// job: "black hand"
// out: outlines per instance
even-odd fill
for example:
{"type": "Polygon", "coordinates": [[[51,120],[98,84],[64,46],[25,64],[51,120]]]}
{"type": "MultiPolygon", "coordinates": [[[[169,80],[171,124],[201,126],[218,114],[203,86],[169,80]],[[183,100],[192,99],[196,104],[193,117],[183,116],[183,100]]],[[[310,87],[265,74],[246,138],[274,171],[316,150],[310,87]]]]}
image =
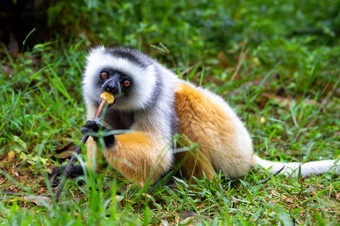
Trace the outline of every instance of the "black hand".
{"type": "MultiPolygon", "coordinates": [[[[57,186],[59,183],[60,182],[59,177],[61,177],[66,167],[64,166],[62,167],[54,167],[52,170],[52,172],[49,178],[51,182],[53,187],[57,186]]],[[[80,165],[75,165],[72,169],[69,175],[69,177],[73,179],[73,178],[77,178],[77,177],[85,175],[84,170],[83,172],[83,167],[80,165]]],[[[87,171],[87,168],[84,169],[87,171]]]]}
{"type": "Polygon", "coordinates": [[[81,128],[81,132],[85,135],[86,134],[90,134],[93,138],[95,142],[98,142],[98,138],[103,137],[103,138],[106,148],[108,148],[112,147],[115,143],[115,139],[114,135],[110,134],[106,134],[110,131],[105,126],[101,124],[99,120],[96,118],[92,120],[88,120],[85,125],[81,128]],[[102,130],[103,134],[99,134],[98,132],[102,130]]]}
{"type": "Polygon", "coordinates": [[[85,135],[86,134],[93,133],[97,133],[101,127],[103,131],[104,128],[107,129],[96,119],[92,120],[88,120],[85,125],[81,128],[81,132],[85,135]]]}

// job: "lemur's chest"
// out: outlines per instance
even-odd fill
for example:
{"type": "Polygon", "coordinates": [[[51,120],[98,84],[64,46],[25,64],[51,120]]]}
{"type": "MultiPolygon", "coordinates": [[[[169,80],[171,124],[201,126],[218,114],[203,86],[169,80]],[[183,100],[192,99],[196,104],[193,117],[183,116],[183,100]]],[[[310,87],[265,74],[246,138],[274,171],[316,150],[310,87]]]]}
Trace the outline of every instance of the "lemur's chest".
{"type": "Polygon", "coordinates": [[[106,113],[105,112],[104,120],[106,124],[110,127],[110,129],[118,130],[122,130],[129,129],[134,122],[134,114],[132,113],[127,112],[123,112],[111,109],[108,109],[106,113]]]}

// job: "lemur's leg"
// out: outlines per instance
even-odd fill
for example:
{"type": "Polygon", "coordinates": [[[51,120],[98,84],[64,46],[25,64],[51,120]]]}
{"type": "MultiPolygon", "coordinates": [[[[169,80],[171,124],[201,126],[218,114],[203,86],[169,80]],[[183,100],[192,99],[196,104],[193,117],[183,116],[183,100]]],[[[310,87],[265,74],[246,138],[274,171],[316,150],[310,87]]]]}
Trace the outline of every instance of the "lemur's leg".
{"type": "Polygon", "coordinates": [[[176,87],[176,111],[179,121],[178,129],[180,134],[183,134],[186,138],[181,139],[181,142],[186,146],[190,146],[190,142],[195,143],[199,145],[191,151],[178,153],[176,156],[177,161],[181,163],[181,168],[184,172],[185,176],[190,178],[193,176],[199,178],[203,177],[203,172],[207,178],[211,180],[215,174],[215,171],[211,163],[210,144],[213,141],[205,142],[211,139],[216,139],[215,134],[211,130],[209,125],[206,125],[206,118],[211,117],[216,117],[213,115],[209,115],[209,111],[204,108],[210,108],[209,104],[205,103],[206,99],[199,91],[183,83],[179,83],[176,87]],[[187,139],[191,142],[185,140],[187,139]]]}
{"type": "MultiPolygon", "coordinates": [[[[172,161],[172,155],[173,155],[167,146],[166,142],[160,140],[159,136],[154,136],[139,132],[132,132],[130,133],[122,134],[113,136],[111,135],[104,137],[105,146],[102,150],[104,156],[109,164],[111,165],[128,179],[139,185],[143,185],[147,181],[151,179],[154,180],[158,179],[161,175],[165,173],[170,169],[172,161]]],[[[92,120],[86,123],[82,130],[83,133],[94,133],[98,132],[100,126],[99,122],[92,120]]],[[[95,138],[96,141],[99,138],[95,138]]]]}
{"type": "Polygon", "coordinates": [[[87,160],[86,165],[88,169],[97,172],[103,168],[107,163],[104,158],[102,153],[98,151],[97,145],[93,138],[91,136],[88,138],[87,145],[87,155],[88,159],[87,160]]]}
{"type": "Polygon", "coordinates": [[[253,165],[252,160],[253,151],[251,139],[248,133],[232,109],[225,103],[223,99],[210,93],[209,91],[193,87],[184,83],[178,83],[176,87],[176,111],[179,121],[178,129],[180,134],[185,134],[190,141],[198,144],[201,151],[205,157],[206,161],[211,164],[204,164],[209,168],[213,168],[231,177],[237,177],[243,175],[249,171],[253,165]]]}
{"type": "Polygon", "coordinates": [[[143,184],[149,179],[156,180],[170,169],[172,161],[172,158],[167,148],[165,143],[160,141],[156,138],[140,132],[133,132],[116,136],[116,142],[114,146],[104,151],[103,153],[109,163],[110,164],[119,171],[127,178],[139,184],[143,184]]]}
{"type": "Polygon", "coordinates": [[[211,160],[208,154],[208,153],[203,150],[190,150],[186,152],[176,153],[176,158],[180,166],[181,173],[184,174],[185,177],[190,178],[193,176],[197,178],[202,178],[204,173],[207,179],[212,180],[215,174],[215,172],[212,165],[211,164],[211,160]]]}
{"type": "MultiPolygon", "coordinates": [[[[87,146],[86,153],[87,151],[87,160],[86,165],[89,171],[90,170],[91,170],[95,172],[98,172],[98,170],[102,169],[106,164],[105,160],[101,152],[98,151],[98,148],[96,143],[93,138],[93,137],[90,136],[88,139],[86,144],[87,146]]],[[[91,120],[94,116],[96,112],[98,107],[93,105],[88,105],[87,108],[87,120],[91,120]]]]}

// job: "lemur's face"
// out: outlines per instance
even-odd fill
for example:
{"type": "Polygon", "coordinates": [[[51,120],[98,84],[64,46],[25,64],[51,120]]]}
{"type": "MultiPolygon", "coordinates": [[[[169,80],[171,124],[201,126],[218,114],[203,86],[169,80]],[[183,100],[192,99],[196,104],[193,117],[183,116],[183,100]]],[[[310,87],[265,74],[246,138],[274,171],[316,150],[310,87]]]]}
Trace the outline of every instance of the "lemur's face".
{"type": "Polygon", "coordinates": [[[110,49],[106,49],[103,47],[98,47],[90,52],[90,54],[87,58],[87,63],[83,83],[83,93],[86,103],[97,105],[101,102],[100,96],[103,91],[111,92],[114,96],[115,102],[109,107],[127,111],[147,108],[151,100],[153,100],[152,96],[157,88],[156,74],[151,59],[140,53],[134,50],[118,48],[110,49]]]}
{"type": "Polygon", "coordinates": [[[120,98],[126,98],[129,94],[129,93],[133,88],[133,81],[132,77],[123,73],[122,73],[110,68],[105,68],[100,71],[100,72],[98,76],[98,88],[102,90],[102,91],[106,91],[112,93],[114,96],[116,100],[120,98]]]}

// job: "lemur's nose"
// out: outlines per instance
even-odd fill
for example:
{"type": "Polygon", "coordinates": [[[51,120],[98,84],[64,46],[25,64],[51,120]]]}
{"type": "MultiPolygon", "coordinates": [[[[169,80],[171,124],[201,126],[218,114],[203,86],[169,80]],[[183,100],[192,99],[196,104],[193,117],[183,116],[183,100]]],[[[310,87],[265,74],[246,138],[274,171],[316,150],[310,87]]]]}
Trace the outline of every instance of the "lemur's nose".
{"type": "Polygon", "coordinates": [[[104,86],[104,91],[109,91],[107,92],[113,93],[113,92],[115,89],[116,88],[108,84],[104,86]]]}
{"type": "Polygon", "coordinates": [[[106,82],[105,82],[103,87],[103,91],[105,91],[109,92],[113,94],[118,94],[122,91],[121,90],[120,86],[119,81],[118,81],[115,79],[111,79],[106,82]]]}

